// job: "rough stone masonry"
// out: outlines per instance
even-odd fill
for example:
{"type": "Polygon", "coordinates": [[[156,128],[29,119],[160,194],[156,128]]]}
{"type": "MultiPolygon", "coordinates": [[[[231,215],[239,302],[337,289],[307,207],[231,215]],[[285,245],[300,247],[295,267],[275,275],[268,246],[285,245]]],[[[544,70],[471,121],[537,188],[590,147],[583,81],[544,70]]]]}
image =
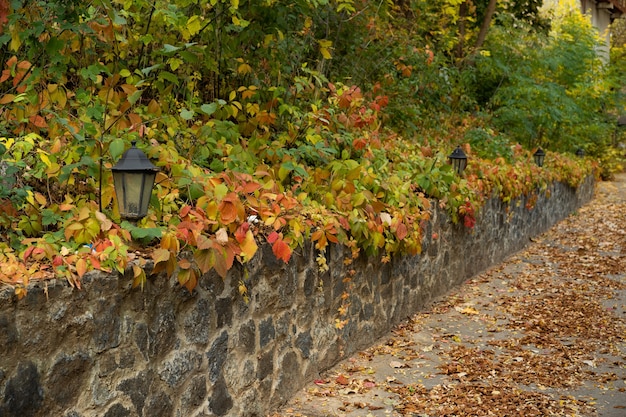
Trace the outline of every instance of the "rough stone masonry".
{"type": "Polygon", "coordinates": [[[240,417],[260,417],[284,402],[312,378],[350,354],[373,343],[396,324],[425,306],[429,301],[525,246],[530,237],[540,234],[593,197],[594,181],[590,176],[578,190],[557,182],[540,194],[533,209],[526,209],[526,197],[506,205],[494,197],[480,212],[474,230],[451,224],[446,214],[436,208],[426,229],[422,255],[411,257],[395,257],[389,264],[362,255],[351,267],[357,270],[350,293],[349,323],[340,331],[335,328],[346,272],[344,248],[335,245],[326,253],[329,271],[320,272],[312,244],[299,249],[288,265],[276,259],[266,245],[247,267],[250,301],[246,304],[238,292],[238,282],[245,275],[241,266],[231,271],[225,281],[213,273],[204,276],[192,294],[178,286],[175,278],[151,277],[144,290],[130,289],[132,278],[96,272],[86,275],[83,290],[70,289],[64,282],[51,282],[31,287],[27,297],[18,302],[11,289],[0,291],[0,417],[120,417],[124,416],[163,417],[235,416],[240,417]]]}

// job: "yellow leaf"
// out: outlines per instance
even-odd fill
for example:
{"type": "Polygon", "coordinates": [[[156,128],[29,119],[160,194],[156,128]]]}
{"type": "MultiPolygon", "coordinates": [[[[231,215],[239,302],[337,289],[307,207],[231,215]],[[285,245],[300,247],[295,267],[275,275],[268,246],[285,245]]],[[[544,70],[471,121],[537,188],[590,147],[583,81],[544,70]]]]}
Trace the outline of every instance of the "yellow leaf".
{"type": "Polygon", "coordinates": [[[258,249],[258,246],[255,241],[253,233],[249,230],[248,230],[245,237],[244,241],[241,243],[240,247],[245,260],[250,260],[255,254],[258,249]]]}
{"type": "Polygon", "coordinates": [[[318,43],[320,48],[320,52],[322,55],[324,59],[332,59],[331,51],[332,47],[332,41],[326,40],[319,40],[318,43]]]}
{"type": "Polygon", "coordinates": [[[46,197],[42,194],[38,192],[37,191],[34,195],[34,196],[36,200],[39,204],[41,206],[45,206],[47,203],[46,197]]]}
{"type": "Polygon", "coordinates": [[[250,65],[246,63],[243,63],[237,67],[237,72],[242,75],[252,73],[252,68],[250,65]]]}
{"type": "Polygon", "coordinates": [[[471,307],[467,306],[463,307],[457,306],[454,309],[460,313],[468,315],[478,315],[479,313],[480,312],[471,307]]]}
{"type": "Polygon", "coordinates": [[[142,291],[143,291],[145,283],[146,283],[146,275],[144,269],[137,265],[132,265],[134,277],[132,287],[135,288],[140,285],[142,291]]]}
{"type": "Polygon", "coordinates": [[[11,29],[11,36],[10,49],[14,51],[17,51],[20,47],[22,43],[21,39],[20,38],[20,29],[18,25],[14,25],[11,29]]]}
{"type": "Polygon", "coordinates": [[[14,98],[15,100],[15,95],[11,94],[6,94],[0,98],[0,104],[7,104],[13,102],[14,98]]]}
{"type": "Polygon", "coordinates": [[[202,24],[200,16],[194,15],[188,19],[187,26],[187,31],[188,29],[190,35],[193,36],[200,32],[202,28],[202,24]]]}

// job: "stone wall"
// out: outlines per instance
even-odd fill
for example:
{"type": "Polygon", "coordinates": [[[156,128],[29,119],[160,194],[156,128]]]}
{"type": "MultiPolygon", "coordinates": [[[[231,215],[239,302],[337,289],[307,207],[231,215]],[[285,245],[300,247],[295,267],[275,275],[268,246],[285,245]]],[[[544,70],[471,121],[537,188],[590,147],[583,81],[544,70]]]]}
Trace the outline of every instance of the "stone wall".
{"type": "Polygon", "coordinates": [[[262,416],[285,401],[306,382],[350,354],[373,343],[397,324],[449,289],[524,247],[530,237],[541,233],[592,198],[594,182],[590,177],[578,191],[557,183],[538,198],[535,208],[527,209],[523,198],[507,206],[495,198],[481,211],[473,231],[451,223],[444,213],[436,210],[425,234],[423,254],[415,257],[398,257],[387,263],[363,256],[349,267],[357,270],[350,298],[350,322],[340,331],[334,325],[345,284],[344,248],[335,245],[327,254],[329,271],[321,274],[315,260],[317,253],[310,245],[298,251],[287,266],[274,258],[269,247],[264,247],[248,267],[250,302],[244,303],[237,289],[244,270],[235,268],[224,281],[213,273],[203,277],[193,295],[162,276],[150,279],[144,291],[130,289],[131,278],[94,273],[86,276],[83,291],[73,290],[63,283],[31,288],[27,297],[18,302],[10,290],[0,292],[0,417],[56,416],[63,417],[119,417],[124,416],[161,417],[232,416],[243,417],[262,416]]]}

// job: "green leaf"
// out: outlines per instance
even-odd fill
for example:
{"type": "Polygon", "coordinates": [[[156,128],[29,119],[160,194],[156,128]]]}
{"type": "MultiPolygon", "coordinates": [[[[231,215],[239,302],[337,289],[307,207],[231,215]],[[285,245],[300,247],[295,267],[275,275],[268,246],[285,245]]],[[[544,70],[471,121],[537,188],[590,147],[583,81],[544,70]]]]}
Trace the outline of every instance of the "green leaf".
{"type": "Polygon", "coordinates": [[[172,53],[177,51],[181,49],[181,47],[177,47],[169,44],[164,44],[162,51],[167,54],[168,53],[172,53]]]}
{"type": "Polygon", "coordinates": [[[134,225],[127,221],[122,221],[121,227],[129,231],[134,239],[142,241],[144,243],[148,243],[156,239],[160,238],[163,234],[163,228],[142,228],[134,225]]]}
{"type": "Polygon", "coordinates": [[[193,110],[183,109],[182,109],[180,113],[181,118],[188,121],[194,118],[195,113],[193,110]]]}
{"type": "Polygon", "coordinates": [[[134,92],[128,97],[128,102],[132,105],[136,104],[136,103],[139,99],[141,96],[143,92],[143,90],[138,90],[134,92]]]}
{"type": "Polygon", "coordinates": [[[161,71],[158,76],[158,78],[172,82],[174,84],[178,85],[179,80],[178,78],[175,74],[165,71],[161,71]]]}
{"type": "Polygon", "coordinates": [[[208,104],[203,104],[200,108],[201,111],[206,114],[210,116],[211,115],[216,111],[218,107],[217,103],[212,103],[208,104]]]}
{"type": "Polygon", "coordinates": [[[109,148],[109,152],[113,160],[117,160],[121,156],[125,149],[125,141],[121,139],[117,138],[119,139],[115,139],[110,143],[109,148]]]}
{"type": "Polygon", "coordinates": [[[57,38],[51,38],[46,45],[45,49],[48,54],[53,56],[59,53],[60,50],[64,47],[65,43],[57,38]]]}

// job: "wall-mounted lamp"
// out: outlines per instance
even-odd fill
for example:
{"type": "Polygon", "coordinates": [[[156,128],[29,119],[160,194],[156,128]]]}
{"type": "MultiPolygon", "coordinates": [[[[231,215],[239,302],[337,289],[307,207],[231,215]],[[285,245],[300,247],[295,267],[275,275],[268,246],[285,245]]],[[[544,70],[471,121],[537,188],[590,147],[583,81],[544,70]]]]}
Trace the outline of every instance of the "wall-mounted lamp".
{"type": "Polygon", "coordinates": [[[449,160],[455,171],[460,175],[461,175],[467,165],[467,157],[459,145],[449,156],[449,160]]]}
{"type": "Polygon", "coordinates": [[[533,158],[537,166],[542,167],[544,162],[544,160],[546,155],[544,151],[539,147],[533,155],[533,158]]]}
{"type": "Polygon", "coordinates": [[[114,180],[114,186],[121,217],[127,219],[138,220],[146,216],[155,180],[156,173],[160,170],[150,162],[145,154],[135,146],[136,142],[132,141],[132,147],[125,152],[117,164],[111,168],[114,180]]]}

